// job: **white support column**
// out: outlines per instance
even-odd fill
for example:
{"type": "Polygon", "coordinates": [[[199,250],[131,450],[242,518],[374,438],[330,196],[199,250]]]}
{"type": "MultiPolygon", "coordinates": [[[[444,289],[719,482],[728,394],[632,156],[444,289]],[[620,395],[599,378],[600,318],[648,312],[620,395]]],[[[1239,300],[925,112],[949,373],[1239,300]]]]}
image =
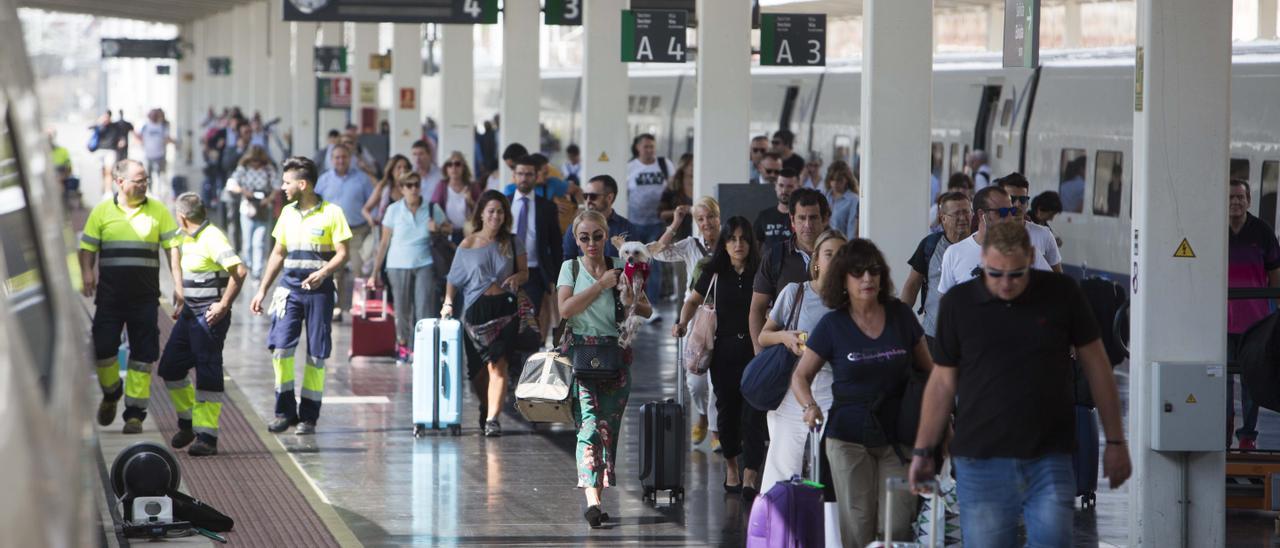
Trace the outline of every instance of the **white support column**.
{"type": "Polygon", "coordinates": [[[699,0],[697,10],[700,25],[698,29],[697,84],[696,95],[694,156],[698,161],[694,162],[694,196],[715,196],[717,186],[722,183],[747,183],[749,178],[749,154],[751,89],[750,66],[751,21],[749,4],[743,1],[699,0]]]}
{"type": "Polygon", "coordinates": [[[229,10],[231,32],[229,36],[232,41],[231,48],[232,58],[231,90],[233,103],[238,106],[246,117],[251,117],[255,107],[252,103],[253,95],[251,89],[254,83],[252,79],[253,67],[251,45],[252,13],[247,4],[241,4],[229,10]]]}
{"type": "MultiPolygon", "coordinates": [[[[501,103],[500,108],[500,132],[499,155],[510,143],[521,143],[532,153],[539,151],[540,138],[539,125],[541,84],[539,58],[541,13],[538,0],[506,0],[502,16],[502,45],[503,51],[501,103]]],[[[504,164],[500,164],[503,181],[513,181],[513,176],[504,164]]]]}
{"type": "Polygon", "coordinates": [[[292,87],[293,155],[311,157],[317,149],[316,79],[313,65],[314,61],[314,50],[317,34],[317,23],[291,23],[293,38],[291,47],[292,65],[292,87]]]}
{"type": "MultiPolygon", "coordinates": [[[[1172,547],[1224,546],[1225,542],[1224,495],[1225,462],[1223,420],[1217,420],[1217,428],[1192,434],[1217,440],[1216,451],[1178,453],[1153,451],[1151,429],[1157,404],[1152,372],[1154,362],[1194,362],[1223,365],[1226,359],[1227,189],[1232,25],[1232,0],[1139,0],[1138,5],[1138,95],[1135,99],[1134,140],[1132,347],[1129,387],[1129,432],[1134,472],[1129,487],[1129,546],[1172,547]],[[1192,246],[1195,258],[1173,258],[1183,238],[1192,246]]],[[[1210,391],[1226,393],[1220,369],[1210,391]]],[[[1225,412],[1223,406],[1198,412],[1225,412]]]]}
{"type": "Polygon", "coordinates": [[[1258,40],[1273,40],[1277,38],[1277,0],[1258,0],[1258,40]]]}
{"type": "MultiPolygon", "coordinates": [[[[189,165],[188,157],[186,153],[194,135],[193,127],[200,121],[199,113],[203,111],[195,101],[195,71],[197,67],[196,58],[192,51],[184,50],[176,68],[176,93],[174,109],[174,127],[171,135],[177,143],[173,160],[173,165],[189,165]]],[[[191,44],[194,38],[196,25],[194,21],[189,21],[179,26],[179,39],[182,44],[187,45],[191,44]]],[[[171,173],[177,172],[171,169],[171,173]]]]}
{"type": "Polygon", "coordinates": [[[628,102],[629,86],[627,65],[621,61],[617,38],[621,33],[621,11],[627,7],[627,0],[594,0],[583,12],[584,31],[582,92],[583,136],[581,145],[583,169],[582,183],[597,175],[610,175],[619,183],[619,193],[613,206],[625,216],[627,212],[626,164],[629,158],[628,127],[628,102]]]}
{"type": "Polygon", "coordinates": [[[1065,0],[1064,6],[1065,10],[1064,25],[1064,48],[1077,48],[1081,47],[1081,34],[1082,30],[1081,11],[1079,0],[1065,0]]]}
{"type": "Polygon", "coordinates": [[[460,151],[466,158],[469,165],[474,165],[475,118],[474,111],[474,86],[473,25],[440,25],[441,52],[440,73],[439,145],[436,161],[441,163],[454,151],[460,151]]]}
{"type": "Polygon", "coordinates": [[[1003,43],[1004,5],[1002,1],[987,5],[987,51],[992,52],[997,52],[1002,51],[1003,43]]]}
{"type": "Polygon", "coordinates": [[[247,14],[247,20],[243,22],[248,29],[248,49],[246,73],[249,93],[248,102],[252,111],[260,111],[265,122],[271,119],[269,58],[267,42],[268,38],[269,2],[264,1],[247,4],[243,7],[247,14]]]}
{"type": "Polygon", "coordinates": [[[373,132],[377,131],[376,113],[378,106],[377,88],[382,72],[370,68],[369,60],[371,54],[379,54],[378,23],[355,23],[349,63],[349,70],[352,75],[353,98],[351,109],[351,120],[358,126],[362,126],[362,109],[367,108],[374,109],[375,117],[372,128],[361,128],[373,132]],[[362,100],[364,95],[361,89],[372,85],[374,92],[367,102],[362,100]]]}
{"type": "Polygon", "coordinates": [[[270,19],[268,23],[269,35],[269,106],[264,114],[269,120],[278,117],[282,120],[273,130],[287,146],[292,136],[296,133],[293,126],[293,95],[292,55],[293,31],[292,24],[283,20],[283,2],[268,2],[270,19]]]}
{"type": "Polygon", "coordinates": [[[418,104],[424,99],[421,95],[422,66],[421,49],[423,45],[423,26],[419,24],[393,24],[392,93],[392,105],[390,117],[390,150],[392,154],[408,154],[413,142],[421,138],[422,128],[418,104]],[[406,90],[412,90],[412,105],[404,102],[406,90]]]}
{"type": "MultiPolygon", "coordinates": [[[[859,226],[860,235],[875,241],[890,265],[904,265],[926,227],[929,193],[929,167],[932,71],[932,41],[921,40],[922,36],[932,36],[932,1],[865,0],[863,22],[864,47],[861,89],[861,171],[862,197],[859,226]]],[[[905,281],[907,269],[894,267],[894,283],[900,288],[905,281]]]]}

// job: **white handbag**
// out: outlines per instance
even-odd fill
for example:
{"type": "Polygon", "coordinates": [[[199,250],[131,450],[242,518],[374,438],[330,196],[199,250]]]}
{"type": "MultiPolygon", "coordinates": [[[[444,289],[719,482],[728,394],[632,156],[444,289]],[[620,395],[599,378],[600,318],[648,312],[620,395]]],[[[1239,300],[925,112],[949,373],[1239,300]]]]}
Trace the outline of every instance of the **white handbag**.
{"type": "Polygon", "coordinates": [[[713,276],[708,289],[708,296],[704,300],[703,304],[698,307],[689,323],[687,338],[684,348],[684,360],[688,373],[695,375],[704,375],[708,370],[714,344],[717,321],[715,305],[718,274],[713,276]]]}
{"type": "Polygon", "coordinates": [[[517,409],[528,421],[536,423],[573,423],[573,392],[574,376],[572,364],[568,357],[558,352],[537,352],[527,360],[515,391],[517,409]]]}

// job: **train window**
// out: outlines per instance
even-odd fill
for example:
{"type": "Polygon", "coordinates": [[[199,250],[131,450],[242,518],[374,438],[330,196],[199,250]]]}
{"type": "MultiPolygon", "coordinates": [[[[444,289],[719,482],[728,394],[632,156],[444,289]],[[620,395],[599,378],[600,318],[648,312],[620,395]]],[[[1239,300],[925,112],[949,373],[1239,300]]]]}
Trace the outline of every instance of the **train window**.
{"type": "Polygon", "coordinates": [[[1260,212],[1259,217],[1273,227],[1276,221],[1277,195],[1280,191],[1280,161],[1263,161],[1261,173],[1260,212]]]}
{"type": "Polygon", "coordinates": [[[948,177],[953,174],[958,172],[962,172],[963,168],[963,156],[961,155],[960,146],[958,143],[950,143],[950,159],[948,177]]]}
{"type": "Polygon", "coordinates": [[[1002,109],[1000,126],[1004,127],[1008,127],[1011,123],[1013,108],[1013,102],[1012,98],[1008,98],[1004,101],[1002,109]]]}
{"type": "Polygon", "coordinates": [[[1233,179],[1239,179],[1247,181],[1250,181],[1250,163],[1248,159],[1234,158],[1230,159],[1229,177],[1233,179]]]}
{"type": "Polygon", "coordinates": [[[1123,153],[1115,151],[1100,151],[1095,154],[1095,166],[1093,200],[1093,214],[1103,216],[1118,217],[1122,201],[1123,181],[1123,153]]]}
{"type": "Polygon", "coordinates": [[[22,339],[30,343],[37,375],[47,397],[53,361],[54,326],[52,306],[47,293],[48,285],[41,267],[42,263],[33,216],[28,204],[27,182],[23,175],[8,117],[0,127],[0,250],[3,254],[3,270],[0,274],[0,294],[5,300],[12,322],[22,339]]]}
{"type": "Polygon", "coordinates": [[[942,143],[936,142],[932,142],[930,152],[930,171],[932,176],[938,180],[942,180],[942,169],[944,161],[944,147],[942,143]]]}
{"type": "Polygon", "coordinates": [[[1083,212],[1083,204],[1085,189],[1085,178],[1087,171],[1087,155],[1084,149],[1067,148],[1061,150],[1060,161],[1060,175],[1059,192],[1063,205],[1063,212],[1078,213],[1083,212]]]}
{"type": "Polygon", "coordinates": [[[650,96],[645,96],[643,95],[638,97],[636,103],[635,112],[643,114],[648,114],[648,105],[650,96]]]}
{"type": "Polygon", "coordinates": [[[661,100],[661,96],[655,95],[650,97],[649,106],[649,112],[652,113],[657,112],[660,106],[661,100]]]}

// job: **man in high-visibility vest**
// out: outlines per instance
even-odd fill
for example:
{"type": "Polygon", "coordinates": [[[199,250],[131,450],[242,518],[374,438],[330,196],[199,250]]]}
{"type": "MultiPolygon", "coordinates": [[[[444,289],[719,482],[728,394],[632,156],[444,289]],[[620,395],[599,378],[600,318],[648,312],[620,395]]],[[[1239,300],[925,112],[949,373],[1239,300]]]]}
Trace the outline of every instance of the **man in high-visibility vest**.
{"type": "Polygon", "coordinates": [[[149,400],[151,371],[159,355],[159,333],[157,318],[160,293],[159,275],[161,248],[166,249],[174,286],[173,300],[176,311],[183,306],[182,277],[177,224],[162,202],[147,197],[149,176],[140,162],[126,159],[116,163],[110,172],[116,191],[113,199],[99,203],[87,219],[78,252],[84,295],[95,297],[96,308],[93,319],[92,334],[98,379],[104,396],[97,413],[98,424],[108,426],[114,421],[117,405],[123,395],[125,402],[123,433],[128,434],[141,433],[149,400]],[[130,348],[125,380],[121,388],[117,357],[121,334],[126,329],[130,348]]]}
{"type": "Polygon", "coordinates": [[[170,442],[175,449],[191,445],[187,453],[192,456],[216,455],[220,412],[224,401],[223,361],[222,350],[231,320],[231,307],[243,286],[247,270],[223,232],[208,221],[205,206],[197,194],[188,192],[179,196],[174,203],[181,228],[181,263],[183,271],[183,288],[186,305],[180,312],[160,360],[158,373],[165,381],[178,417],[179,429],[170,442]],[[188,370],[196,369],[194,388],[188,376],[188,370]]]}
{"type": "Polygon", "coordinates": [[[315,162],[305,157],[291,157],[282,166],[282,188],[291,204],[284,206],[273,233],[276,243],[251,306],[253,314],[263,314],[263,302],[277,275],[283,270],[283,279],[268,303],[272,322],[267,341],[272,354],[277,398],[274,420],[268,425],[269,432],[280,433],[295,425],[297,435],[313,435],[320,410],[325,378],[324,363],[332,351],[331,325],[335,296],[335,285],[332,275],[346,262],[348,242],[353,236],[342,209],[337,205],[326,201],[314,191],[318,176],[315,162]],[[295,353],[304,324],[307,331],[307,359],[304,369],[300,403],[295,399],[294,380],[295,353]]]}

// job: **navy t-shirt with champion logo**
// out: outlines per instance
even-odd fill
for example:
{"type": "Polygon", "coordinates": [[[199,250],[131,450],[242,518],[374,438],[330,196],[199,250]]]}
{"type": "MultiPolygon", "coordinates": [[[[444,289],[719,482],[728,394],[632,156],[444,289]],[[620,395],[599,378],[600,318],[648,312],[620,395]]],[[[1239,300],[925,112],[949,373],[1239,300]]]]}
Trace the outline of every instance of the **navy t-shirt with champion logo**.
{"type": "MultiPolygon", "coordinates": [[[[871,427],[870,410],[876,399],[883,395],[900,395],[908,379],[908,374],[914,363],[913,350],[923,335],[923,330],[908,306],[896,299],[885,304],[885,327],[878,337],[869,337],[856,325],[847,309],[835,310],[822,318],[809,336],[807,346],[831,365],[833,374],[833,402],[826,430],[826,436],[848,442],[863,444],[877,440],[867,440],[865,434],[871,427]]],[[[896,425],[881,424],[888,435],[894,432],[896,425]]],[[[895,397],[890,405],[899,405],[899,398],[895,397]]]]}

